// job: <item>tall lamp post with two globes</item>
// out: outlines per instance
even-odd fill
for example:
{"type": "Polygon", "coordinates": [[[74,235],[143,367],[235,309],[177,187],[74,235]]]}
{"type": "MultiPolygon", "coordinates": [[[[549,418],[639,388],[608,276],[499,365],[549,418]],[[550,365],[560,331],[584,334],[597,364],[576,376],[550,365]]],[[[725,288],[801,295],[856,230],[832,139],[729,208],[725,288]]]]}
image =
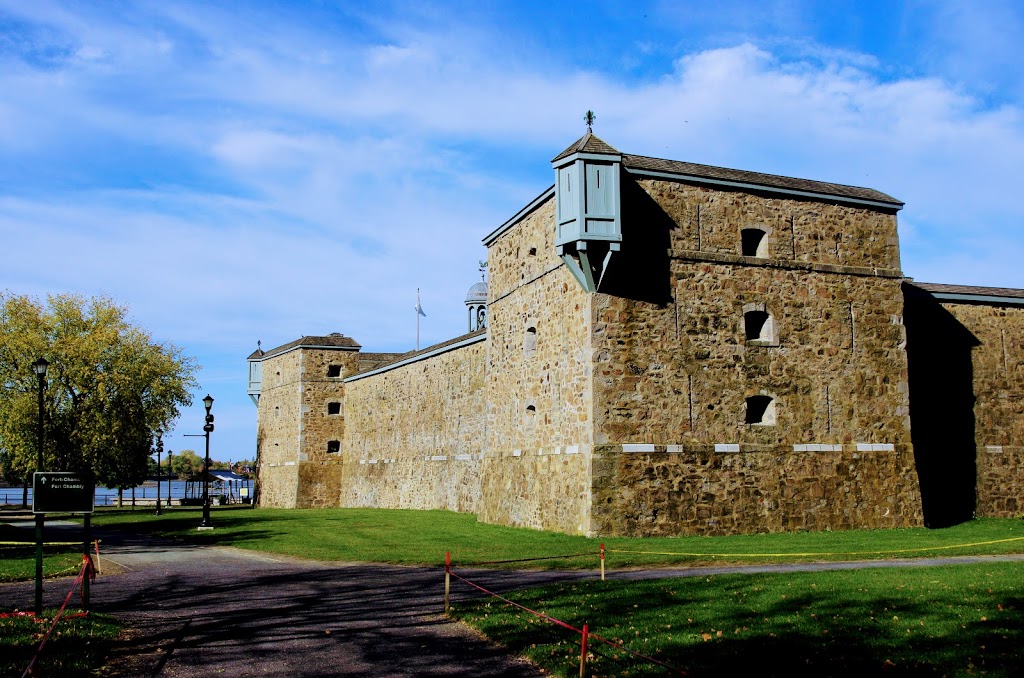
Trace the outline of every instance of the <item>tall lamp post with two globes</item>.
{"type": "Polygon", "coordinates": [[[213,529],[210,517],[209,475],[210,467],[210,434],[214,429],[214,416],[210,413],[214,399],[208,394],[203,400],[206,412],[204,429],[205,441],[204,482],[203,505],[203,517],[198,529],[213,529]]]}

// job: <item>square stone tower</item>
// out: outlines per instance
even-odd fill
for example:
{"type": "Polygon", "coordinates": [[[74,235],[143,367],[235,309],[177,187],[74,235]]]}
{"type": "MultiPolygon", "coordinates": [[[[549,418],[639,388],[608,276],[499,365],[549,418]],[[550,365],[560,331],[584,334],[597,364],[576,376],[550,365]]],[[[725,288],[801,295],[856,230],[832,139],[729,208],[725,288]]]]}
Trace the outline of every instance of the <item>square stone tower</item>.
{"type": "Polygon", "coordinates": [[[592,534],[692,534],[909,525],[921,520],[910,438],[906,355],[896,214],[903,204],[879,191],[623,154],[589,132],[553,160],[557,183],[484,240],[489,249],[488,456],[482,473],[482,520],[592,534]]]}
{"type": "Polygon", "coordinates": [[[342,456],[345,427],[345,377],[358,370],[360,344],[338,332],[327,336],[307,336],[251,358],[249,363],[258,362],[262,375],[255,389],[250,376],[250,392],[257,400],[257,453],[259,461],[261,506],[293,508],[337,506],[343,469],[342,456]]]}

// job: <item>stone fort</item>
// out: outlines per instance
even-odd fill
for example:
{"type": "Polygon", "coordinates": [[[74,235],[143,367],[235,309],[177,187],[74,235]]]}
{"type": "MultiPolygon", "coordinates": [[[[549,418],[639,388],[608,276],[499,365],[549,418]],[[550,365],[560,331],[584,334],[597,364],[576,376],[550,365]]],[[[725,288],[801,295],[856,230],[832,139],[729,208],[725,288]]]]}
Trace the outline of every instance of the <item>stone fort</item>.
{"type": "Polygon", "coordinates": [[[439,509],[475,513],[480,521],[587,535],[686,535],[954,524],[975,516],[1018,516],[1023,509],[1024,290],[916,283],[902,274],[896,216],[904,204],[877,190],[624,154],[589,132],[552,160],[555,184],[486,236],[488,280],[469,289],[467,335],[410,353],[369,353],[348,335],[310,336],[249,356],[249,393],[257,404],[258,500],[261,506],[439,509]]]}

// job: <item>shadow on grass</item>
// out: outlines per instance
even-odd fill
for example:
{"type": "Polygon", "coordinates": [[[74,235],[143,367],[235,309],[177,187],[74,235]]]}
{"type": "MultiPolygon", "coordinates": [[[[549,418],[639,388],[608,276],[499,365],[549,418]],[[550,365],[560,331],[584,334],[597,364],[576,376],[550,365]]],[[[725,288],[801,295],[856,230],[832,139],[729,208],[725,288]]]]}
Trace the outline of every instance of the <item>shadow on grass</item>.
{"type": "MultiPolygon", "coordinates": [[[[827,591],[790,595],[754,590],[748,585],[706,587],[705,579],[651,583],[641,587],[592,584],[564,585],[516,597],[517,601],[580,627],[586,620],[594,633],[695,675],[792,676],[862,676],[873,675],[914,676],[969,675],[1022,676],[1020,647],[1024,637],[1024,600],[1020,596],[992,595],[972,588],[952,589],[943,593],[914,591],[878,595],[864,592],[838,596],[827,591]],[[965,604],[965,593],[973,598],[965,604]]],[[[498,602],[460,608],[465,619],[511,650],[523,653],[558,675],[578,675],[579,635],[542,622],[532,622],[498,602]]],[[[620,649],[594,642],[590,643],[595,656],[589,668],[596,675],[676,675],[647,662],[635,660],[620,649]]]]}

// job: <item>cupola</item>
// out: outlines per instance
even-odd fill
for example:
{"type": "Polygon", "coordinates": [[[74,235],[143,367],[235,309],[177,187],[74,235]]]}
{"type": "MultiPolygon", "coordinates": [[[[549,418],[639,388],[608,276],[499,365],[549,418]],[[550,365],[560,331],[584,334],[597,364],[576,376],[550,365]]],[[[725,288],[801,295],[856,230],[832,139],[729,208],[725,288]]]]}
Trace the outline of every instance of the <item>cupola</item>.
{"type": "Polygon", "coordinates": [[[488,285],[485,279],[486,262],[480,261],[480,268],[482,280],[470,287],[465,300],[465,304],[468,310],[468,331],[473,332],[485,328],[487,321],[487,311],[486,307],[488,295],[488,285]]]}

